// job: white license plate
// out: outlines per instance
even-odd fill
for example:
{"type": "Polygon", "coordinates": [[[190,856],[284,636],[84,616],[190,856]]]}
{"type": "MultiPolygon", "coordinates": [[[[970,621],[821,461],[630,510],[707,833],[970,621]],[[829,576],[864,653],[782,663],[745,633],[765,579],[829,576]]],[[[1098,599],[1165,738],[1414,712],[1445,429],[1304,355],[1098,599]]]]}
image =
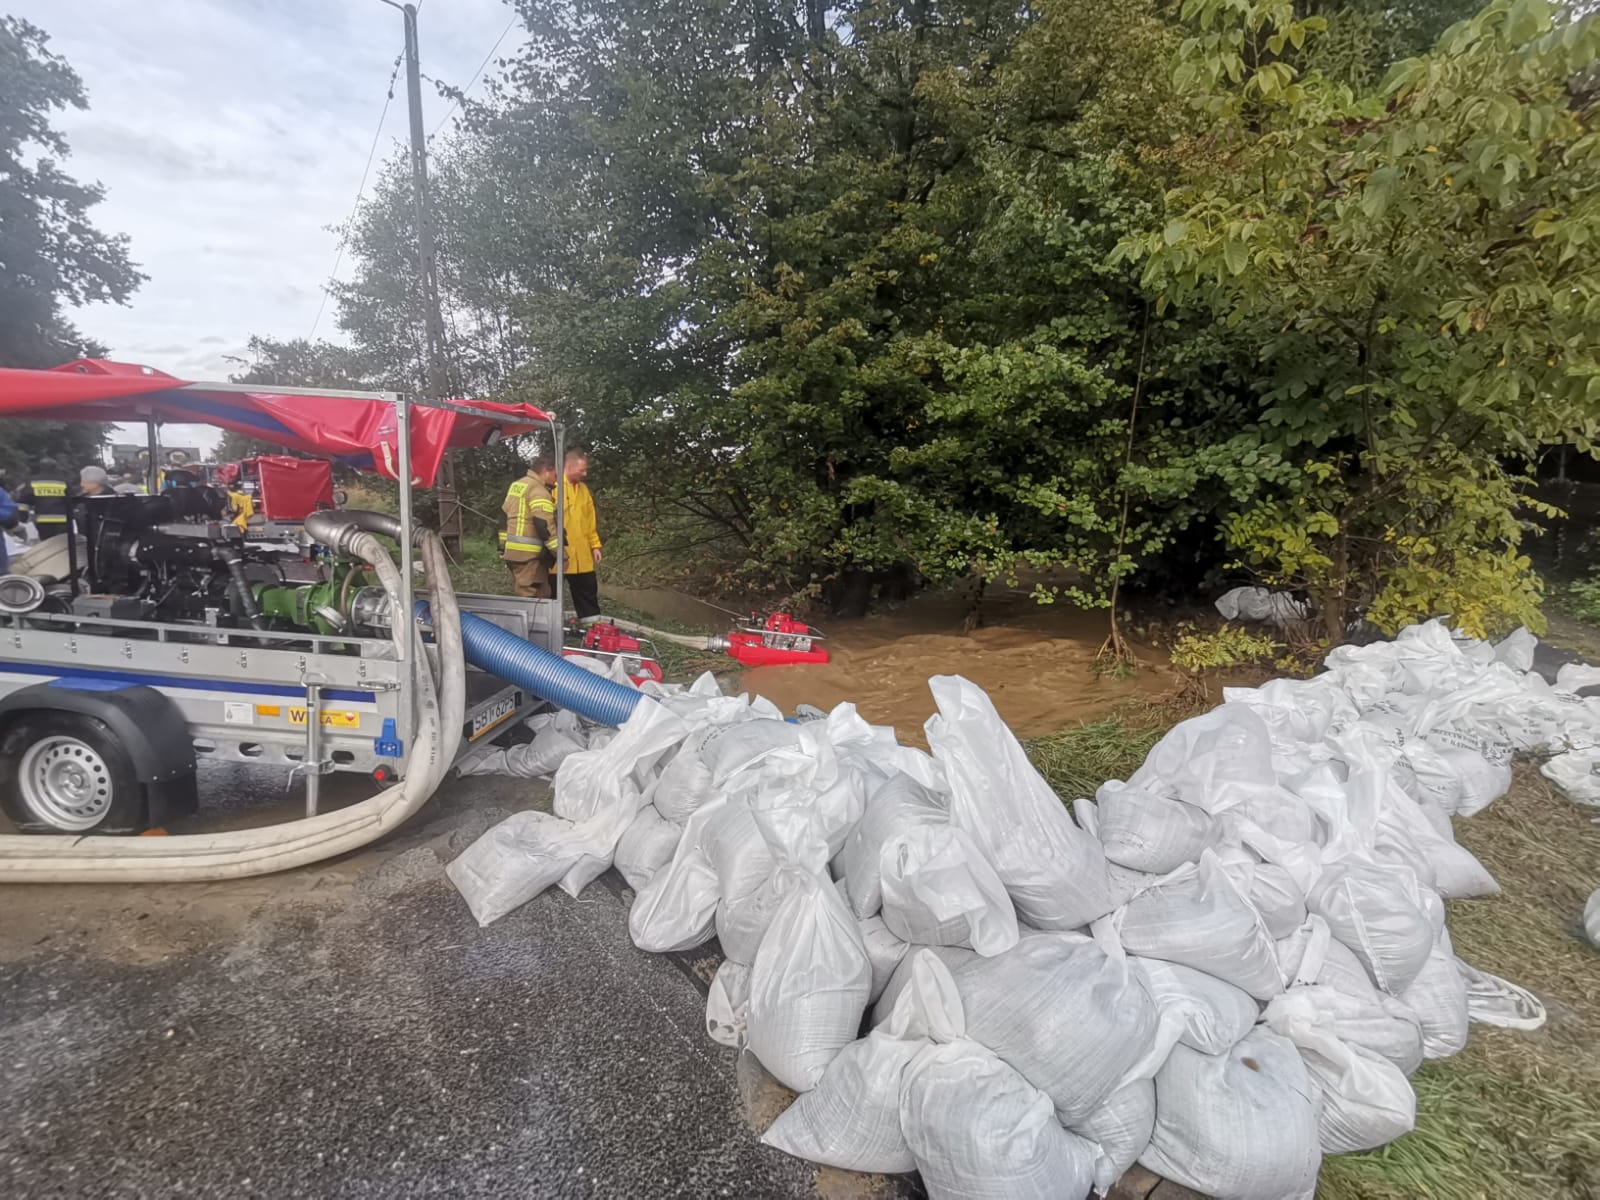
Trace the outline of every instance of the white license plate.
{"type": "Polygon", "coordinates": [[[520,698],[519,694],[515,694],[497,701],[475,714],[471,721],[469,741],[474,741],[512,717],[517,710],[520,698]]]}

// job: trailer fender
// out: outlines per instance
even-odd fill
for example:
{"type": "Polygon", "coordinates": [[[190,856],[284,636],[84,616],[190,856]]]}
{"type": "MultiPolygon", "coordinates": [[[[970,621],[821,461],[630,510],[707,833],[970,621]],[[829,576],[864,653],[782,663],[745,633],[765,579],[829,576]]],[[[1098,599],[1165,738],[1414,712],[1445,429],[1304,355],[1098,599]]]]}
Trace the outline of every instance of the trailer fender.
{"type": "Polygon", "coordinates": [[[137,780],[144,785],[148,808],[147,819],[152,826],[195,811],[197,806],[196,759],[188,725],[179,707],[168,697],[152,687],[86,679],[28,685],[0,699],[0,736],[21,717],[45,711],[66,712],[95,718],[105,724],[130,757],[137,780]]]}

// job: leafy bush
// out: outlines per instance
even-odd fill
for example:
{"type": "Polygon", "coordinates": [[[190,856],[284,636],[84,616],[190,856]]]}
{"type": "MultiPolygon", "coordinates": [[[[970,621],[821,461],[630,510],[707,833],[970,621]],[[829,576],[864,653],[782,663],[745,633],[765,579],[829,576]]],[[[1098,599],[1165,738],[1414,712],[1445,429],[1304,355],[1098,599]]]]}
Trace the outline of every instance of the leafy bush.
{"type": "Polygon", "coordinates": [[[1170,654],[1173,664],[1193,674],[1209,669],[1238,667],[1273,661],[1283,646],[1268,636],[1252,633],[1238,626],[1225,625],[1213,632],[1185,634],[1177,639],[1170,654]]]}

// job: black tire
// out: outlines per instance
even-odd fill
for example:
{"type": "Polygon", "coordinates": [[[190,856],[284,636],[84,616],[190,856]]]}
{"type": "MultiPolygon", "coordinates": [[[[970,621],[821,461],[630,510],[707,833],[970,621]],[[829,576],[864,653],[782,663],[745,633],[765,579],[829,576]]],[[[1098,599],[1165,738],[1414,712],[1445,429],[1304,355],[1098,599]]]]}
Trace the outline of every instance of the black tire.
{"type": "Polygon", "coordinates": [[[137,834],[147,827],[146,795],[128,751],[104,722],[84,714],[47,710],[21,716],[0,735],[0,808],[22,833],[81,834],[137,834]]]}

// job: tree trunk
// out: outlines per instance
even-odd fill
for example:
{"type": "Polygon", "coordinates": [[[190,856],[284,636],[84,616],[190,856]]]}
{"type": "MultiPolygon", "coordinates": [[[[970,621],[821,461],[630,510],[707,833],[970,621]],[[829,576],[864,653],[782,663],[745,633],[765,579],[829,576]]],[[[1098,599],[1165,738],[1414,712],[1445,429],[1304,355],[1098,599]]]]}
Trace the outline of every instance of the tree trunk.
{"type": "Polygon", "coordinates": [[[1329,585],[1315,593],[1322,618],[1324,635],[1331,646],[1341,645],[1347,636],[1348,616],[1348,596],[1350,543],[1347,530],[1342,527],[1334,541],[1331,556],[1333,563],[1329,585]]]}

